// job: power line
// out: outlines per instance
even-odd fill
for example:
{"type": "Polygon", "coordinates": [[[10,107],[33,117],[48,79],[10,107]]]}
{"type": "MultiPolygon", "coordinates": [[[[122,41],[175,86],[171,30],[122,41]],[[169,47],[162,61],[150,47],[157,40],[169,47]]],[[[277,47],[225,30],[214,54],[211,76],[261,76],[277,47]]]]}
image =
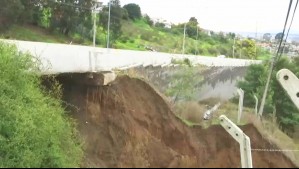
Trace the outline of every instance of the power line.
{"type": "Polygon", "coordinates": [[[276,61],[278,61],[279,57],[279,53],[281,49],[281,47],[284,37],[290,13],[293,1],[294,0],[290,0],[289,6],[287,14],[283,31],[277,51],[276,55],[272,61],[271,59],[271,63],[269,72],[265,88],[259,111],[259,117],[261,118],[263,113],[265,102],[267,96],[269,85],[273,71],[276,61]]]}
{"type": "Polygon", "coordinates": [[[280,40],[279,45],[277,50],[276,55],[274,59],[276,60],[274,61],[279,61],[276,59],[279,59],[279,53],[281,50],[282,43],[284,38],[287,25],[289,17],[289,16],[291,9],[293,0],[290,0],[290,2],[286,18],[284,27],[281,39],[280,40]]]}
{"type": "Polygon", "coordinates": [[[288,31],[285,39],[283,48],[280,52],[280,54],[277,61],[281,58],[282,55],[287,41],[291,27],[293,23],[294,18],[297,8],[299,0],[297,0],[293,13],[293,14],[290,25],[288,29],[288,31]]]}

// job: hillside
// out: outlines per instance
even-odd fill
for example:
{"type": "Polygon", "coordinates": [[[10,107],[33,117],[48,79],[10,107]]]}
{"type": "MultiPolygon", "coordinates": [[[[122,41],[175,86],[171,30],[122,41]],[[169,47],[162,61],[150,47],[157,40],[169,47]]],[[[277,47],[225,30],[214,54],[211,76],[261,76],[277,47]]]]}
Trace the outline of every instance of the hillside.
{"type": "MultiPolygon", "coordinates": [[[[112,48],[147,51],[145,50],[182,54],[183,38],[183,30],[177,29],[160,28],[153,26],[149,26],[144,19],[134,21],[128,20],[122,20],[122,34],[114,44],[112,44],[112,48]]],[[[78,33],[66,36],[54,31],[54,32],[41,27],[28,24],[23,25],[15,25],[5,31],[0,31],[0,38],[13,39],[44,42],[55,43],[77,44],[84,45],[92,45],[92,38],[84,38],[78,33]]],[[[200,32],[198,41],[192,38],[186,37],[185,42],[185,53],[187,54],[211,56],[225,55],[232,58],[232,52],[233,39],[226,38],[222,39],[219,35],[209,36],[206,33],[200,32]]],[[[98,27],[96,41],[98,47],[106,47],[106,42],[107,36],[104,30],[100,27],[98,27]]],[[[258,58],[261,59],[266,59],[269,57],[267,53],[260,51],[258,58]]]]}
{"type": "MultiPolygon", "coordinates": [[[[119,77],[111,85],[104,87],[98,87],[80,84],[67,80],[66,75],[62,75],[57,78],[63,85],[63,89],[64,101],[69,105],[69,109],[73,118],[76,119],[79,125],[79,130],[85,140],[85,158],[83,167],[225,167],[240,167],[239,145],[219,126],[213,126],[207,129],[202,129],[201,127],[189,128],[182,123],[174,114],[170,107],[156,91],[143,81],[125,76],[119,77]]],[[[273,153],[259,152],[253,152],[253,167],[296,167],[282,153],[278,152],[273,153]]],[[[241,128],[250,136],[253,148],[275,148],[276,146],[271,144],[260,135],[253,125],[247,125],[241,128]]],[[[72,77],[76,78],[75,73],[72,77]]]]}
{"type": "Polygon", "coordinates": [[[167,24],[163,21],[154,21],[147,15],[142,15],[142,11],[138,4],[129,4],[122,6],[120,0],[115,0],[111,1],[111,10],[104,4],[97,14],[91,10],[95,3],[91,0],[80,1],[72,0],[66,2],[62,1],[28,1],[16,0],[13,2],[2,0],[0,4],[5,10],[1,11],[0,22],[0,37],[12,39],[27,40],[46,42],[76,44],[91,45],[93,40],[93,24],[95,20],[97,25],[96,45],[99,47],[106,47],[109,43],[109,47],[116,48],[138,50],[146,50],[173,53],[180,53],[197,55],[214,56],[224,55],[230,57],[248,59],[265,59],[269,58],[269,53],[256,45],[256,41],[249,38],[244,38],[232,32],[214,32],[200,27],[200,21],[193,17],[183,23],[175,24],[167,24]],[[107,36],[109,26],[109,39],[107,36]]]}
{"type": "MultiPolygon", "coordinates": [[[[146,24],[144,20],[138,20],[134,21],[126,20],[122,20],[122,34],[112,47],[113,48],[136,50],[153,50],[161,52],[174,53],[182,53],[183,37],[183,30],[178,33],[173,33],[171,29],[152,27],[146,24]]],[[[80,34],[75,34],[67,36],[62,35],[57,32],[52,32],[48,30],[34,25],[27,24],[25,25],[14,25],[9,29],[5,31],[0,32],[0,37],[8,39],[14,39],[32,41],[36,41],[54,43],[67,43],[87,45],[92,45],[92,40],[84,38],[80,34]]],[[[191,38],[186,37],[185,48],[185,54],[199,54],[209,56],[216,56],[222,54],[231,54],[232,51],[228,51],[227,48],[231,45],[232,41],[230,40],[228,44],[222,44],[218,41],[212,38],[207,38],[207,35],[204,39],[200,39],[197,41],[191,38]],[[222,52],[217,50],[217,48],[222,50],[222,52]],[[196,49],[196,45],[198,46],[196,49]]],[[[97,32],[97,46],[102,47],[106,47],[106,34],[101,27],[98,27],[97,32]]]]}

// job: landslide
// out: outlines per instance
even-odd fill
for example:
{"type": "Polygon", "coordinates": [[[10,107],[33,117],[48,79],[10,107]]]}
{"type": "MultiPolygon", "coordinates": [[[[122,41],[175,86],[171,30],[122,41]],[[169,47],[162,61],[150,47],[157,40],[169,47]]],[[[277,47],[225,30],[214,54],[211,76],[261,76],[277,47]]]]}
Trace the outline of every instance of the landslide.
{"type": "MultiPolygon", "coordinates": [[[[63,98],[66,103],[71,115],[77,122],[80,133],[84,139],[85,153],[85,157],[82,167],[177,167],[240,167],[240,160],[239,145],[228,134],[221,126],[213,126],[208,129],[203,129],[199,127],[189,128],[182,123],[174,114],[166,101],[152,87],[142,80],[125,76],[118,77],[114,82],[107,86],[95,86],[77,82],[80,81],[79,76],[73,75],[71,79],[67,77],[71,75],[61,75],[57,77],[63,88],[63,98]]],[[[295,167],[292,162],[285,157],[282,153],[253,152],[253,163],[254,167],[295,167]]],[[[248,125],[243,127],[244,131],[251,139],[252,147],[257,148],[273,148],[273,146],[260,135],[253,125],[248,125]]]]}

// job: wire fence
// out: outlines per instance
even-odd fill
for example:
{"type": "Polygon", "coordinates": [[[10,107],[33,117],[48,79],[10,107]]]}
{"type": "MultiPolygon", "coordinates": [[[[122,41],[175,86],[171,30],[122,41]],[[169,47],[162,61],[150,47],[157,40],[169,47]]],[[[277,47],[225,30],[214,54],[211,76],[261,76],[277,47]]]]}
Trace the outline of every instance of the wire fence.
{"type": "Polygon", "coordinates": [[[272,149],[251,149],[251,151],[262,152],[299,152],[299,150],[286,150],[272,149]]]}

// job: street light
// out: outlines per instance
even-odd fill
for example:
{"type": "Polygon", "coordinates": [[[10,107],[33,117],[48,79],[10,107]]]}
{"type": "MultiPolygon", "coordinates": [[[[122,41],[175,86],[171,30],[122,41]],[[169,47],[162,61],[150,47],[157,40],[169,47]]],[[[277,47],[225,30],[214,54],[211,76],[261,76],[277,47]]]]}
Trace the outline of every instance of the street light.
{"type": "Polygon", "coordinates": [[[96,20],[97,16],[96,18],[97,12],[98,14],[102,6],[103,2],[100,2],[100,0],[93,0],[94,5],[93,8],[92,13],[93,11],[94,16],[93,21],[94,19],[93,30],[93,45],[95,48],[96,44],[96,26],[97,28],[96,24],[96,20]]]}

